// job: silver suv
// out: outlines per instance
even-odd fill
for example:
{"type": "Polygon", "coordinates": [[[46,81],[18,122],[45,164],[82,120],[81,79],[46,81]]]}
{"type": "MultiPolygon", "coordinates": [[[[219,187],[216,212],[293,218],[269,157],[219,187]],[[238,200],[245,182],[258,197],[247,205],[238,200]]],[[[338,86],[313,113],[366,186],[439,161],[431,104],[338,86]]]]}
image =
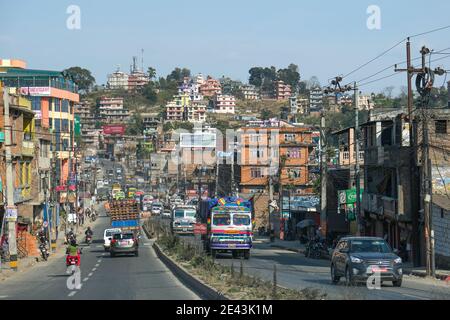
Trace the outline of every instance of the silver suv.
{"type": "Polygon", "coordinates": [[[112,258],[118,254],[133,254],[138,257],[138,239],[132,231],[127,233],[114,233],[110,245],[110,254],[112,258]]]}

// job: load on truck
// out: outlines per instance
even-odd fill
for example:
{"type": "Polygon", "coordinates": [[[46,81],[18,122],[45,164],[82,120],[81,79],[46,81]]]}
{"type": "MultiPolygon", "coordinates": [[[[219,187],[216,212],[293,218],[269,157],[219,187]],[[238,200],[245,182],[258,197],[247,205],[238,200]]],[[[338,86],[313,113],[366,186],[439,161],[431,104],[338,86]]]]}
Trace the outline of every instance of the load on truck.
{"type": "Polygon", "coordinates": [[[109,211],[111,222],[111,228],[119,228],[123,231],[132,231],[136,234],[140,233],[139,232],[140,224],[140,212],[138,203],[134,200],[129,199],[125,200],[111,200],[109,204],[109,211]]]}
{"type": "Polygon", "coordinates": [[[234,258],[242,256],[246,259],[249,259],[252,246],[253,236],[253,222],[254,216],[253,205],[253,201],[234,197],[225,197],[223,198],[213,198],[208,200],[204,200],[200,203],[198,216],[201,222],[207,225],[207,233],[204,237],[206,250],[210,252],[213,257],[218,253],[231,252],[234,258]]]}

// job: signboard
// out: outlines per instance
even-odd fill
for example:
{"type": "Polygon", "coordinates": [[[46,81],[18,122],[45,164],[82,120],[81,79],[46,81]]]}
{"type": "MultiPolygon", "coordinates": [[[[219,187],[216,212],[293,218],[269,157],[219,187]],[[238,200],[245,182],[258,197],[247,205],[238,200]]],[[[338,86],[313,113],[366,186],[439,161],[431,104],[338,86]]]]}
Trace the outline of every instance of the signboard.
{"type": "Polygon", "coordinates": [[[207,226],[206,224],[196,223],[194,226],[194,234],[207,234],[207,226]]]}
{"type": "Polygon", "coordinates": [[[35,114],[34,118],[37,119],[42,119],[42,111],[40,110],[33,110],[34,114],[35,114]]]}
{"type": "Polygon", "coordinates": [[[81,135],[81,131],[80,116],[76,115],[74,119],[74,128],[75,136],[79,136],[81,135]]]}
{"type": "Polygon", "coordinates": [[[109,135],[124,135],[125,133],[125,125],[121,125],[119,124],[117,125],[104,125],[103,128],[103,133],[109,135]]]}
{"type": "Polygon", "coordinates": [[[6,210],[6,214],[5,216],[7,221],[13,221],[17,220],[18,214],[18,212],[17,207],[7,207],[6,210]]]}
{"type": "MultiPolygon", "coordinates": [[[[352,204],[356,203],[356,188],[351,188],[353,189],[339,190],[338,193],[338,200],[339,204],[352,204]]],[[[360,191],[360,200],[362,201],[363,188],[361,188],[360,191]]]]}
{"type": "Polygon", "coordinates": [[[20,89],[20,93],[23,95],[40,96],[50,96],[51,94],[51,87],[21,87],[20,89]]]}
{"type": "Polygon", "coordinates": [[[56,186],[55,189],[57,192],[65,191],[66,190],[66,186],[62,185],[58,186],[56,186]]]}

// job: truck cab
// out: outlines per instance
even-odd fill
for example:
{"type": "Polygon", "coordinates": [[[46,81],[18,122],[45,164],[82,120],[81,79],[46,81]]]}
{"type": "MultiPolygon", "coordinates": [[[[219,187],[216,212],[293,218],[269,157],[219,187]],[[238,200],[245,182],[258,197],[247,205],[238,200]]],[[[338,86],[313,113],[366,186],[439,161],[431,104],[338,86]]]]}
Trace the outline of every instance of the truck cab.
{"type": "Polygon", "coordinates": [[[172,219],[171,223],[172,231],[177,234],[194,234],[194,226],[196,222],[196,208],[193,206],[176,206],[172,211],[172,219]]]}

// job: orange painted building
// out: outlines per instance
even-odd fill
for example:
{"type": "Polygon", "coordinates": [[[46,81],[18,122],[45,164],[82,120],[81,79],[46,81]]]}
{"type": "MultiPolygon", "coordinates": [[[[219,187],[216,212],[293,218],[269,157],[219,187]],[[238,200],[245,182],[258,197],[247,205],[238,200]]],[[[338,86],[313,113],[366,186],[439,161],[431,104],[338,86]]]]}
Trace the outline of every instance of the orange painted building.
{"type": "Polygon", "coordinates": [[[284,122],[278,122],[267,126],[263,124],[246,127],[241,128],[239,136],[241,143],[240,159],[239,160],[241,167],[241,179],[240,184],[242,193],[250,193],[267,192],[269,175],[271,174],[274,182],[281,188],[289,186],[294,193],[299,195],[312,194],[312,184],[310,177],[309,171],[311,163],[310,158],[314,146],[312,142],[312,128],[308,126],[294,126],[284,122]]]}

